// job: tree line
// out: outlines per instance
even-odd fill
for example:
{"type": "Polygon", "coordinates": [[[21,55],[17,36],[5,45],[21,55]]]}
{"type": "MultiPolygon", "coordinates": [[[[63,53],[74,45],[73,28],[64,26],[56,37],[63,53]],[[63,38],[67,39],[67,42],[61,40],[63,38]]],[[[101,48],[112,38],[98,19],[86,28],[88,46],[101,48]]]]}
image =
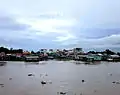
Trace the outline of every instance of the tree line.
{"type": "MultiPolygon", "coordinates": [[[[9,49],[4,47],[0,47],[0,53],[3,52],[7,53],[5,54],[12,53],[23,53],[23,49],[15,49],[11,48],[9,49]]],[[[100,52],[92,51],[87,52],[87,53],[98,54],[98,53],[110,55],[114,55],[115,54],[120,55],[120,53],[118,52],[116,53],[111,50],[107,49],[105,50],[100,52]]],[[[39,54],[40,52],[41,51],[36,51],[38,52],[31,51],[31,54],[39,54]]],[[[65,50],[66,49],[62,50],[65,51],[65,50]]]]}
{"type": "Polygon", "coordinates": [[[0,53],[3,52],[7,53],[5,54],[12,53],[23,53],[23,49],[15,49],[11,48],[9,49],[4,47],[0,47],[0,53]]]}
{"type": "Polygon", "coordinates": [[[118,53],[111,51],[113,50],[107,49],[105,50],[100,52],[92,51],[87,52],[89,53],[96,54],[100,54],[98,53],[103,54],[112,55],[116,54],[120,56],[120,52],[116,52],[118,53]]]}
{"type": "MultiPolygon", "coordinates": [[[[8,53],[12,54],[19,53],[23,53],[24,52],[23,49],[15,49],[11,48],[9,49],[4,47],[0,47],[0,53],[3,52],[6,54],[10,54],[8,53]]],[[[32,54],[39,54],[41,52],[39,51],[35,52],[33,51],[29,52],[32,54]]]]}

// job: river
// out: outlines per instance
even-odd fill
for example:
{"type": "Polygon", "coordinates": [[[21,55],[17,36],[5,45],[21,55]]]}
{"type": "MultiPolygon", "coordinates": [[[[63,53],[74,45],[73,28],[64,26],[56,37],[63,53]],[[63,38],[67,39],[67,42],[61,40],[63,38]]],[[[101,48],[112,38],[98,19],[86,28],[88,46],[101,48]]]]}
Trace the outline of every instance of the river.
{"type": "Polygon", "coordinates": [[[52,60],[54,61],[45,61],[38,63],[40,64],[35,64],[20,62],[6,62],[8,63],[4,66],[0,66],[0,95],[59,95],[61,94],[57,92],[66,92],[66,95],[120,95],[120,84],[118,83],[114,83],[114,81],[120,82],[120,63],[104,62],[96,63],[96,65],[90,65],[80,64],[76,64],[76,62],[72,61],[56,61],[52,60]],[[48,83],[42,86],[41,81],[45,81],[48,83]],[[32,74],[35,76],[28,76],[28,74],[32,74]]]}

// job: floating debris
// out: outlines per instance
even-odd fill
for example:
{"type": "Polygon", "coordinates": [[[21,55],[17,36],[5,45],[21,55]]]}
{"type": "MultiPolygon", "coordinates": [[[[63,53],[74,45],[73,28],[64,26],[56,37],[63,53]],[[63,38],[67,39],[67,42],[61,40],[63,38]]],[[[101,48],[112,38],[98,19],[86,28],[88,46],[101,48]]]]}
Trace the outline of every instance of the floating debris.
{"type": "Polygon", "coordinates": [[[116,84],[120,84],[120,82],[116,82],[116,84]]]}
{"type": "Polygon", "coordinates": [[[4,85],[5,84],[0,84],[0,86],[4,85]]]}
{"type": "Polygon", "coordinates": [[[115,82],[111,82],[115,84],[117,82],[113,81],[115,82]]]}
{"type": "Polygon", "coordinates": [[[94,90],[94,92],[97,92],[97,90],[94,90]]]}
{"type": "Polygon", "coordinates": [[[32,74],[28,74],[28,76],[35,76],[32,74]]]}
{"type": "Polygon", "coordinates": [[[41,81],[41,84],[47,84],[47,82],[45,81],[41,81]]]}
{"type": "Polygon", "coordinates": [[[112,76],[112,74],[109,75],[112,76]]]}
{"type": "Polygon", "coordinates": [[[60,94],[65,95],[67,93],[65,92],[60,92],[60,94]]]}
{"type": "Polygon", "coordinates": [[[109,73],[108,73],[111,77],[113,74],[109,73]]]}
{"type": "Polygon", "coordinates": [[[114,81],[111,83],[116,84],[120,84],[120,82],[114,81]]]}
{"type": "Polygon", "coordinates": [[[9,78],[9,80],[12,80],[12,78],[9,78]]]}
{"type": "Polygon", "coordinates": [[[4,84],[0,84],[0,85],[3,89],[4,85],[4,84]]]}
{"type": "Polygon", "coordinates": [[[3,88],[4,86],[5,85],[0,86],[3,88]]]}
{"type": "Polygon", "coordinates": [[[82,83],[86,82],[84,81],[86,80],[82,80],[82,83]]]}

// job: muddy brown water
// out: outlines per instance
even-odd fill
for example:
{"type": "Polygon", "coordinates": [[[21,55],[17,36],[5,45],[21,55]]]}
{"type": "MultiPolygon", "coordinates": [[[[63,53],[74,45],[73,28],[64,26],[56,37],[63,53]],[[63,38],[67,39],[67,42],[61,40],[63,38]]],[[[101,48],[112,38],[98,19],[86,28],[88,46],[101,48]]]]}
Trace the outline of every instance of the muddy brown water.
{"type": "Polygon", "coordinates": [[[45,61],[43,62],[38,63],[40,64],[35,64],[20,62],[6,62],[8,63],[4,66],[1,66],[0,69],[0,95],[58,95],[60,94],[56,92],[67,92],[67,95],[120,95],[120,84],[115,84],[111,82],[115,81],[119,82],[120,80],[120,63],[104,62],[98,63],[95,65],[91,65],[79,64],[73,61],[45,61]],[[41,81],[45,81],[48,83],[42,86],[41,81]],[[31,73],[35,76],[28,76],[28,74],[32,74],[31,73]],[[83,81],[84,79],[84,83],[83,81]]]}

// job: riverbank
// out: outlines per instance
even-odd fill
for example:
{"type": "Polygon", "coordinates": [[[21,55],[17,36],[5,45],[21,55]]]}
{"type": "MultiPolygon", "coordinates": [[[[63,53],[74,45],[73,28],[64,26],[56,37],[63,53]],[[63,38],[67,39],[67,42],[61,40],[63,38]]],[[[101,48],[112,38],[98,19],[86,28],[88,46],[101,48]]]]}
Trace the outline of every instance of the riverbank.
{"type": "Polygon", "coordinates": [[[103,51],[98,52],[94,51],[85,52],[81,49],[83,48],[75,48],[66,50],[66,49],[61,50],[57,49],[58,50],[51,49],[47,50],[49,49],[41,49],[36,52],[32,51],[31,52],[29,51],[23,51],[23,49],[13,49],[11,48],[10,50],[6,48],[2,47],[0,47],[0,60],[7,61],[41,61],[46,60],[46,61],[50,59],[53,60],[53,59],[64,60],[70,60],[83,61],[87,62],[102,61],[120,62],[120,53],[118,52],[114,52],[108,49],[107,49],[103,51]]]}

